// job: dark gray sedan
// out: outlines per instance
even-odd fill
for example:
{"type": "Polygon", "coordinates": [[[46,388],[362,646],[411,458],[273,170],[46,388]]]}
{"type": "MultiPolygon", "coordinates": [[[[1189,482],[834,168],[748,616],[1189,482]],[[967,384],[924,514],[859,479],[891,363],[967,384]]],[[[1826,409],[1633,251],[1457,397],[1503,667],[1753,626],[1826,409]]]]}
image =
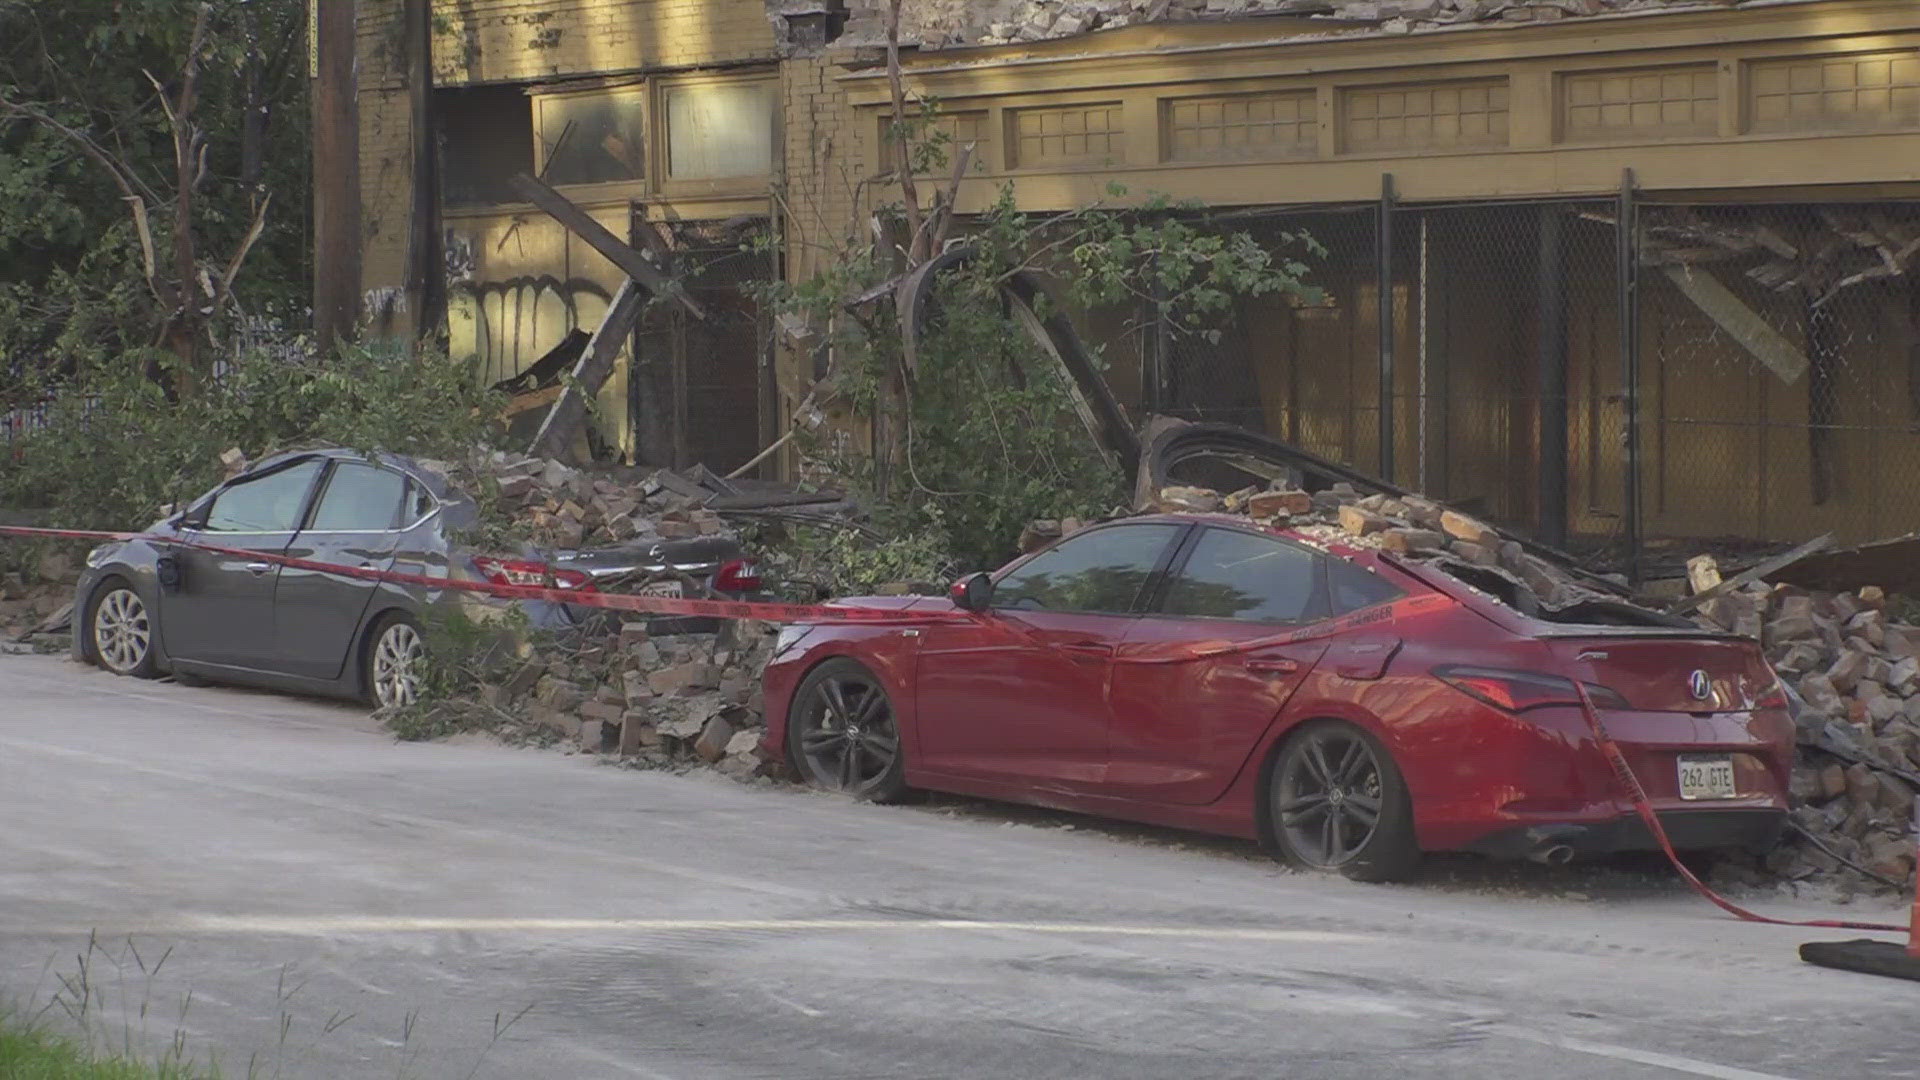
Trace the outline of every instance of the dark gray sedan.
{"type": "MultiPolygon", "coordinates": [[[[164,674],[366,700],[379,708],[411,704],[420,692],[423,622],[436,609],[486,617],[510,604],[477,594],[365,579],[278,564],[267,556],[435,577],[594,591],[616,583],[652,595],[751,595],[760,588],[757,569],[732,539],[644,540],[625,546],[544,555],[479,553],[467,550],[456,538],[478,521],[477,507],[442,472],[420,461],[398,456],[333,449],[287,453],[264,460],[147,530],[147,538],[104,544],[90,553],[76,591],[73,656],[121,675],[152,678],[164,674]],[[169,544],[171,538],[260,554],[254,558],[169,544]]],[[[598,608],[514,601],[537,629],[564,630],[605,615],[598,608]]]]}

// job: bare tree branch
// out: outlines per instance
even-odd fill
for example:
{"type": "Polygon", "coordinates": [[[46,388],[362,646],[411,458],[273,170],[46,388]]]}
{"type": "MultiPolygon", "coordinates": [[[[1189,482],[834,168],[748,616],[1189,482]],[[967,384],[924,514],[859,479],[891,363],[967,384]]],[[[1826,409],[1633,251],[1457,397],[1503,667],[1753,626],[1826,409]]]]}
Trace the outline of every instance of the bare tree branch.
{"type": "Polygon", "coordinates": [[[909,270],[927,259],[921,213],[907,134],[907,105],[903,73],[900,62],[900,29],[902,0],[889,0],[887,27],[887,59],[893,111],[894,154],[898,181],[901,186],[908,232],[912,239],[907,256],[909,270]]]}
{"type": "Polygon", "coordinates": [[[108,151],[89,135],[62,122],[35,106],[11,101],[0,95],[0,112],[34,122],[58,134],[72,142],[110,174],[115,183],[126,197],[141,197],[149,202],[156,203],[164,201],[115,155],[108,151]]]}

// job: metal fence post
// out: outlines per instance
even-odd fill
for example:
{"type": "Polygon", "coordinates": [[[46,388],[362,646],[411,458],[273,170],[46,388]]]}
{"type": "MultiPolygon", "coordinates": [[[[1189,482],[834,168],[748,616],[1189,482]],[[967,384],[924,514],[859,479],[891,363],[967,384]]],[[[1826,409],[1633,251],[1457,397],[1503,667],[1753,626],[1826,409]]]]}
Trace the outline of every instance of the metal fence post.
{"type": "Polygon", "coordinates": [[[1623,170],[1617,214],[1618,222],[1618,295],[1622,376],[1622,410],[1624,462],[1623,491],[1623,536],[1626,548],[1626,571],[1629,582],[1636,585],[1640,582],[1643,536],[1640,484],[1639,397],[1638,229],[1634,171],[1630,168],[1623,170]]]}
{"type": "Polygon", "coordinates": [[[1394,407],[1393,398],[1395,367],[1393,244],[1393,216],[1397,202],[1393,174],[1383,174],[1376,235],[1376,257],[1379,297],[1379,386],[1378,391],[1379,451],[1377,475],[1390,482],[1394,479],[1394,407]]]}
{"type": "Polygon", "coordinates": [[[1539,440],[1537,500],[1538,535],[1541,542],[1564,548],[1567,539],[1568,497],[1568,430],[1566,264],[1564,248],[1564,209],[1557,204],[1542,205],[1538,220],[1539,326],[1538,338],[1539,440]]]}

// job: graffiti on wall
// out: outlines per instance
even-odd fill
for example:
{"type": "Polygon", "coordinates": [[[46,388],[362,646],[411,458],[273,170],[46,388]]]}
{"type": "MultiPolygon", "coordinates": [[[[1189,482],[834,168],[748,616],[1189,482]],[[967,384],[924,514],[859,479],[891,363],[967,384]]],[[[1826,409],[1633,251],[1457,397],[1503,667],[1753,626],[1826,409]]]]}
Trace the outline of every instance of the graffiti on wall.
{"type": "Polygon", "coordinates": [[[477,356],[482,380],[492,383],[515,376],[555,346],[574,328],[592,330],[602,319],[611,300],[609,292],[599,283],[581,279],[562,280],[548,276],[529,276],[494,282],[468,281],[456,287],[450,299],[450,345],[455,356],[477,356]]]}

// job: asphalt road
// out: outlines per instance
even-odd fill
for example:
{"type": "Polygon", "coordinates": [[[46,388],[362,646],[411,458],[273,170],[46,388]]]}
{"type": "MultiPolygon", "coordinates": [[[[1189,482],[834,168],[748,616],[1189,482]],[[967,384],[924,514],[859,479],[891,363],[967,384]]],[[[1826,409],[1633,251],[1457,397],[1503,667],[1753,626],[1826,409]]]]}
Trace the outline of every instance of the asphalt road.
{"type": "MultiPolygon", "coordinates": [[[[51,658],[0,657],[0,998],[112,1040],[219,1062],[229,1077],[1183,1077],[1920,1077],[1920,986],[1801,966],[1794,944],[1835,934],[1741,925],[1668,885],[1628,874],[1442,861],[1417,886],[1371,887],[1284,872],[1244,845],[952,800],[915,808],[877,808],[786,789],[622,770],[583,757],[478,744],[398,745],[351,708],[269,695],[119,680],[51,658]]],[[[1814,907],[1772,899],[1772,910],[1814,915],[1814,907]]],[[[1853,918],[1895,914],[1850,905],[1853,918]]]]}

